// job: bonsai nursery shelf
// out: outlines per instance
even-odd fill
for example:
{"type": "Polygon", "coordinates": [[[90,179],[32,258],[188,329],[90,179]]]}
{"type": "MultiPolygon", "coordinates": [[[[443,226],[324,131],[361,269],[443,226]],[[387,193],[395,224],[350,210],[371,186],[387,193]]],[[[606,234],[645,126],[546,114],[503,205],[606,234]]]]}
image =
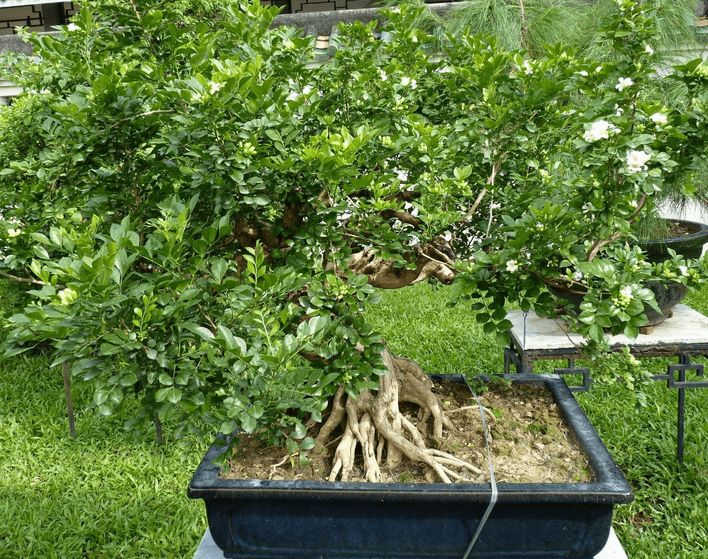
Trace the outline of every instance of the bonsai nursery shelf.
{"type": "MultiPolygon", "coordinates": [[[[492,491],[489,483],[463,484],[346,483],[342,482],[242,480],[222,479],[213,460],[224,450],[213,445],[189,484],[188,496],[205,500],[211,536],[227,558],[260,559],[316,558],[321,559],[393,559],[462,559],[490,502],[492,491]]],[[[550,391],[567,424],[590,463],[594,481],[578,483],[499,483],[497,501],[470,556],[475,559],[593,559],[605,546],[610,532],[613,505],[632,501],[631,489],[565,384],[560,378],[538,375],[511,375],[512,382],[542,386],[550,391]]]]}

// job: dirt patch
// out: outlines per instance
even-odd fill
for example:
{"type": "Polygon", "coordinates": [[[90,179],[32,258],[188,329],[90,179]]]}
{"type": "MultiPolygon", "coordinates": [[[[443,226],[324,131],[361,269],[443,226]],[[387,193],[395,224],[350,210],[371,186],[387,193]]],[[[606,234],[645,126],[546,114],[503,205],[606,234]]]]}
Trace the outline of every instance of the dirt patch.
{"type": "MultiPolygon", "coordinates": [[[[480,399],[485,409],[492,440],[491,445],[496,481],[515,483],[563,483],[589,481],[593,478],[587,460],[567,428],[550,393],[544,388],[495,382],[484,387],[480,399]]],[[[481,472],[475,481],[484,482],[489,480],[487,461],[479,408],[465,386],[445,383],[434,386],[447,416],[453,422],[454,430],[446,430],[441,441],[428,440],[429,444],[454,455],[477,466],[481,472]]],[[[331,457],[302,466],[290,459],[282,448],[267,447],[252,437],[242,437],[230,463],[232,469],[223,476],[235,479],[255,479],[294,480],[299,479],[324,480],[329,472],[331,457]]],[[[384,469],[381,482],[422,483],[434,481],[424,466],[405,462],[396,470],[384,469]]],[[[411,421],[417,422],[413,407],[403,405],[401,409],[411,421]]],[[[334,438],[329,449],[332,454],[338,438],[334,438]]],[[[356,472],[351,481],[364,480],[356,472]]]]}

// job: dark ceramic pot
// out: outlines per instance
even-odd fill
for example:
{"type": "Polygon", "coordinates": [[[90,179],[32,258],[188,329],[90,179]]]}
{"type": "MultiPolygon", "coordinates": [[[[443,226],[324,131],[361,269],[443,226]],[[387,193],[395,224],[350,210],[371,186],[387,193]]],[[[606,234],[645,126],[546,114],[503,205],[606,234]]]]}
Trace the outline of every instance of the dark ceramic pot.
{"type": "Polygon", "coordinates": [[[687,258],[700,258],[705,243],[708,243],[708,225],[696,222],[676,219],[670,221],[677,223],[685,227],[690,233],[686,235],[657,240],[642,240],[632,243],[641,248],[650,262],[661,262],[669,257],[668,249],[672,249],[679,254],[687,258]]]}
{"type": "MultiPolygon", "coordinates": [[[[222,480],[213,461],[223,449],[213,446],[189,483],[188,496],[205,500],[210,532],[226,558],[255,559],[402,559],[458,559],[462,557],[490,501],[490,484],[417,484],[387,483],[379,484],[306,481],[222,480]]],[[[630,487],[562,380],[541,375],[510,375],[512,382],[543,386],[551,392],[571,431],[588,458],[593,472],[593,481],[581,483],[520,484],[499,483],[498,501],[483,529],[471,556],[477,559],[590,559],[604,547],[608,538],[614,504],[632,501],[630,487]]]]}
{"type": "MultiPolygon", "coordinates": [[[[661,311],[660,313],[648,306],[645,306],[644,311],[648,320],[646,327],[658,325],[674,315],[672,309],[683,300],[688,291],[687,287],[678,283],[673,283],[663,284],[659,282],[648,282],[644,285],[653,291],[657,303],[661,311]]],[[[553,295],[560,299],[566,300],[579,313],[579,307],[583,300],[583,295],[574,291],[558,289],[554,287],[549,289],[553,295]]]]}

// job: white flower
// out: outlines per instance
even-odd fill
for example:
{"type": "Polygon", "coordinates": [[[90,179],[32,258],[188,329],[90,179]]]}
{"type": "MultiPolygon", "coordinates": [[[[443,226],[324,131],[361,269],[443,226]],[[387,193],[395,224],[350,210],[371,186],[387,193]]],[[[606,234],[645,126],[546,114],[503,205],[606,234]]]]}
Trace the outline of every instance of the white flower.
{"type": "Polygon", "coordinates": [[[406,76],[401,77],[401,85],[405,87],[411,87],[411,89],[416,89],[417,87],[417,82],[416,80],[406,76]]]}
{"type": "Polygon", "coordinates": [[[213,95],[217,93],[222,87],[222,84],[217,82],[211,81],[210,82],[210,93],[213,95]]]}
{"type": "Polygon", "coordinates": [[[496,203],[494,202],[490,204],[490,209],[493,210],[501,208],[501,203],[496,203]]]}
{"type": "Polygon", "coordinates": [[[449,231],[445,231],[442,235],[443,239],[447,242],[449,243],[452,239],[452,233],[449,231]]]}
{"type": "Polygon", "coordinates": [[[286,98],[287,101],[294,101],[298,99],[299,95],[295,92],[294,91],[290,93],[289,94],[286,98]]]}
{"type": "Polygon", "coordinates": [[[303,95],[308,95],[312,90],[313,89],[311,85],[307,85],[303,87],[302,92],[303,95]]]}
{"type": "Polygon", "coordinates": [[[599,120],[592,123],[589,129],[582,135],[587,142],[594,142],[603,139],[608,139],[611,133],[616,133],[619,129],[607,121],[603,120],[599,120]]]}
{"type": "Polygon", "coordinates": [[[386,72],[382,69],[379,69],[379,76],[382,81],[386,81],[388,80],[388,76],[386,72]]]}
{"type": "Polygon", "coordinates": [[[408,171],[404,170],[396,169],[394,171],[396,174],[398,179],[402,182],[406,182],[408,178],[408,171]]]}
{"type": "Polygon", "coordinates": [[[583,77],[587,77],[588,76],[588,72],[584,70],[576,72],[576,73],[583,77]]]}
{"type": "Polygon", "coordinates": [[[654,50],[649,44],[645,45],[645,53],[651,56],[652,55],[653,55],[655,51],[654,50]]]}
{"type": "Polygon", "coordinates": [[[524,73],[527,75],[533,75],[534,72],[532,67],[529,61],[525,60],[523,63],[524,73]]]}
{"type": "Polygon", "coordinates": [[[576,271],[573,275],[573,280],[576,281],[581,281],[583,278],[584,277],[582,272],[578,271],[576,271]]]}
{"type": "Polygon", "coordinates": [[[688,267],[684,265],[679,265],[678,268],[682,276],[688,276],[688,267]]]}
{"type": "Polygon", "coordinates": [[[78,295],[76,291],[70,288],[66,288],[58,292],[59,297],[62,305],[69,305],[77,299],[78,295]]]}
{"type": "Polygon", "coordinates": [[[668,119],[666,115],[662,113],[655,113],[650,116],[651,121],[658,125],[662,126],[668,124],[668,119]]]}
{"type": "Polygon", "coordinates": [[[449,66],[446,66],[439,68],[435,71],[438,73],[450,73],[454,72],[453,68],[449,66]]]}
{"type": "Polygon", "coordinates": [[[68,24],[66,29],[67,29],[68,32],[74,32],[79,30],[80,28],[78,25],[72,22],[68,24]]]}
{"type": "Polygon", "coordinates": [[[620,295],[625,298],[629,299],[633,298],[632,290],[631,286],[623,286],[620,290],[620,295]]]}
{"type": "Polygon", "coordinates": [[[652,156],[644,151],[630,150],[627,155],[627,161],[626,161],[628,169],[631,173],[636,173],[647,169],[646,163],[648,162],[651,157],[652,156]]]}
{"type": "Polygon", "coordinates": [[[21,228],[11,228],[7,230],[7,233],[10,238],[13,238],[18,236],[21,234],[22,230],[21,228]]]}
{"type": "Polygon", "coordinates": [[[619,117],[620,115],[621,117],[624,112],[624,109],[620,107],[616,106],[616,109],[615,116],[619,117]]]}
{"type": "Polygon", "coordinates": [[[518,264],[517,260],[513,259],[506,262],[506,270],[509,272],[513,273],[517,271],[519,267],[518,264]]]}
{"type": "Polygon", "coordinates": [[[601,66],[597,66],[595,70],[596,73],[598,73],[602,71],[603,67],[601,66]]]}
{"type": "Polygon", "coordinates": [[[631,78],[620,77],[615,87],[618,91],[622,92],[625,89],[635,84],[631,78]]]}

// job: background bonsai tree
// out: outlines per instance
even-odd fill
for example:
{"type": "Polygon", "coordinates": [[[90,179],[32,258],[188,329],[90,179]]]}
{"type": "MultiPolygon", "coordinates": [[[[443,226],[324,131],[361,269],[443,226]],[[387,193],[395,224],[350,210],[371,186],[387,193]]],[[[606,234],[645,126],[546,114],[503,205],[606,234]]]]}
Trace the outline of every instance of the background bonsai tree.
{"type": "Polygon", "coordinates": [[[430,444],[449,423],[418,364],[391,354],[363,317],[363,308],[376,300],[375,288],[400,288],[422,281],[454,282],[454,300],[473,303],[486,330],[505,342],[507,304],[554,314],[559,304],[548,289],[569,286],[585,297],[577,327],[599,345],[605,328],[635,336],[655,298],[643,283],[649,280],[695,284],[705,279],[705,264],[676,258],[656,266],[644,263],[640,252],[623,247],[633,220],[652,204],[652,196],[694,159],[705,154],[705,66],[690,62],[675,76],[694,94],[689,108],[676,114],[641,98],[650,71],[650,18],[630,0],[619,1],[621,14],[606,31],[617,52],[616,61],[600,65],[557,46],[532,59],[481,37],[432,34],[417,27],[421,8],[405,6],[387,15],[391,41],[374,39],[374,24],[342,27],[336,53],[316,61],[312,41],[291,29],[269,27],[276,12],[253,1],[146,1],[86,2],[78,18],[57,37],[31,37],[37,57],[16,62],[11,77],[26,89],[16,104],[1,113],[3,218],[3,274],[35,285],[31,303],[8,320],[7,356],[49,342],[59,363],[70,363],[73,374],[95,385],[94,404],[102,415],[137,397],[141,408],[130,425],[137,429],[168,418],[175,431],[205,426],[230,435],[236,428],[317,460],[337,429],[341,432],[329,478],[348,479],[358,446],[363,450],[366,480],[378,480],[383,467],[407,458],[427,465],[443,482],[467,478],[475,468],[430,444]],[[422,408],[417,426],[400,413],[400,401],[422,408]]]}

